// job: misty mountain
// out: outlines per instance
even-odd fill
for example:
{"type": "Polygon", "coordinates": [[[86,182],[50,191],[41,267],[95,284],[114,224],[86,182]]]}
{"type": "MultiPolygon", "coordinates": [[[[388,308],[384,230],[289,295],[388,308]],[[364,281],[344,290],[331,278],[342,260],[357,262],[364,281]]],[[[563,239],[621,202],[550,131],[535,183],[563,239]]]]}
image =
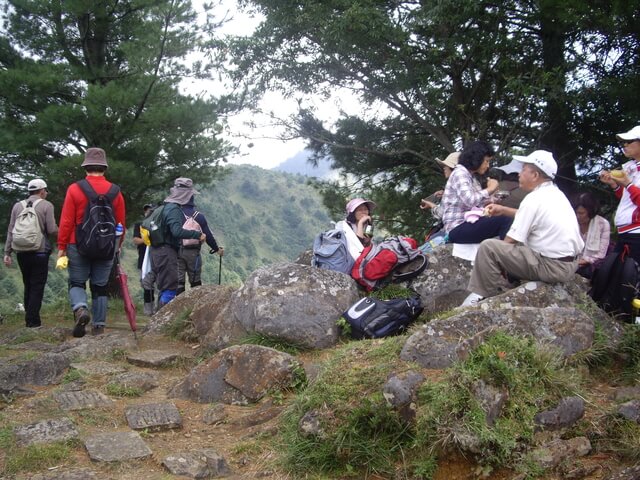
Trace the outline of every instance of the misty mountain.
{"type": "Polygon", "coordinates": [[[327,158],[320,161],[317,167],[314,167],[308,160],[313,153],[308,150],[304,150],[291,157],[272,169],[272,170],[303,175],[310,177],[315,177],[321,179],[328,179],[335,175],[335,173],[331,168],[330,162],[327,158]]]}

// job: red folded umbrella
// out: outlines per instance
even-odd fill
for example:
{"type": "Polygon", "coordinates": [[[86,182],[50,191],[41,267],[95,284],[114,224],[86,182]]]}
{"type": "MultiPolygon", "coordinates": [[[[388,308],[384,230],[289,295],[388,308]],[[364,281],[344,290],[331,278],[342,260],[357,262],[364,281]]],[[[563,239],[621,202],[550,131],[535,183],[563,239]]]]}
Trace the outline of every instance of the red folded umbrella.
{"type": "Polygon", "coordinates": [[[127,279],[128,277],[120,263],[119,255],[116,255],[116,275],[120,288],[124,305],[125,312],[127,316],[131,329],[135,337],[137,328],[136,319],[136,308],[134,302],[132,301],[128,286],[127,279]]]}

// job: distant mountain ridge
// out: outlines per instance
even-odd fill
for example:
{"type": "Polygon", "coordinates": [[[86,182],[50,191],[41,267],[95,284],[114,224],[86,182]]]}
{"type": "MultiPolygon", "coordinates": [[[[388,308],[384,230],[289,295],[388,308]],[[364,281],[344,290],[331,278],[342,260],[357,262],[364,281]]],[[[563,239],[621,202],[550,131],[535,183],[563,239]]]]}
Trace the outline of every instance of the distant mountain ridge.
{"type": "Polygon", "coordinates": [[[289,158],[272,169],[272,170],[295,174],[299,174],[320,179],[327,179],[335,176],[335,172],[331,167],[331,163],[329,159],[322,159],[315,168],[308,160],[312,156],[312,152],[308,150],[303,150],[292,157],[289,158]]]}

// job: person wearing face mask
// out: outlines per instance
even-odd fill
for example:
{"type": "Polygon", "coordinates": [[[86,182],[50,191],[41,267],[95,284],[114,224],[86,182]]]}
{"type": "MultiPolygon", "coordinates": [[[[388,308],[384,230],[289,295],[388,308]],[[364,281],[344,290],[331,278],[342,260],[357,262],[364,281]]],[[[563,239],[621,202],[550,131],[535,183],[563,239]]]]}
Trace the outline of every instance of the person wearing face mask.
{"type": "Polygon", "coordinates": [[[479,243],[486,239],[495,237],[504,238],[512,223],[512,218],[504,216],[497,216],[491,217],[482,215],[484,207],[491,202],[493,193],[498,189],[499,182],[491,177],[487,181],[487,187],[483,189],[477,177],[486,173],[495,152],[485,141],[472,141],[464,148],[459,158],[458,164],[454,169],[447,182],[441,202],[442,216],[445,231],[451,243],[470,244],[479,243]]]}
{"type": "Polygon", "coordinates": [[[631,256],[636,262],[640,262],[640,174],[638,166],[640,161],[640,124],[627,132],[616,135],[616,139],[621,142],[624,156],[629,159],[619,170],[603,170],[600,174],[600,181],[610,186],[619,202],[615,216],[615,223],[618,234],[618,239],[616,243],[615,252],[620,252],[627,246],[631,256]]]}

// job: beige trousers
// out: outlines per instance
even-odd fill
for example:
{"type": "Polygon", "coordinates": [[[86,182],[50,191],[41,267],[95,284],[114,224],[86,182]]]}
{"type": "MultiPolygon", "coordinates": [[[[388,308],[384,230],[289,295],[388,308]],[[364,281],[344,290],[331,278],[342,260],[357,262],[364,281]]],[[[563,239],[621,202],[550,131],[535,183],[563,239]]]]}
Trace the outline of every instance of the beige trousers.
{"type": "Polygon", "coordinates": [[[549,283],[567,282],[573,278],[578,266],[578,260],[570,261],[563,261],[545,257],[522,244],[511,244],[498,239],[489,239],[482,242],[478,251],[468,287],[469,291],[487,297],[495,295],[507,286],[507,282],[503,275],[503,271],[518,279],[528,281],[541,281],[549,283]]]}

